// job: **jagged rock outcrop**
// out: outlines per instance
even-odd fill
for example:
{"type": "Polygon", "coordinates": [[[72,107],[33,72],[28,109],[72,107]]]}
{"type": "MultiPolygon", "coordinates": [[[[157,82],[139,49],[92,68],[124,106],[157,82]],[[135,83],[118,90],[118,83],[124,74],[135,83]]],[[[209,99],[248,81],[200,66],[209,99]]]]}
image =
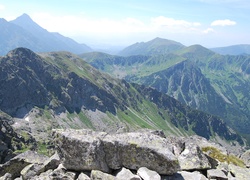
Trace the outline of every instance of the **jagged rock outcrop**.
{"type": "Polygon", "coordinates": [[[207,154],[203,154],[205,143],[210,147],[216,148],[222,154],[224,153],[223,149],[217,144],[207,141],[203,138],[197,136],[185,138],[183,137],[167,137],[160,131],[145,130],[136,132],[111,134],[100,132],[96,132],[89,130],[69,130],[54,130],[55,143],[57,148],[58,153],[49,158],[38,154],[32,151],[28,151],[17,156],[4,164],[0,168],[0,179],[18,179],[26,180],[30,179],[34,180],[41,179],[62,179],[93,180],[97,179],[108,180],[145,180],[150,179],[175,180],[186,180],[229,179],[246,180],[250,175],[250,170],[241,164],[240,166],[232,164],[235,161],[220,162],[216,165],[210,166],[209,164],[213,158],[209,159],[207,154]],[[191,168],[186,168],[182,163],[183,154],[187,154],[185,163],[192,161],[195,163],[190,165],[191,168]],[[162,170],[159,166],[160,165],[168,170],[162,170]],[[185,151],[194,151],[189,153],[185,153],[185,151]],[[131,164],[125,160],[131,160],[131,164]]]}

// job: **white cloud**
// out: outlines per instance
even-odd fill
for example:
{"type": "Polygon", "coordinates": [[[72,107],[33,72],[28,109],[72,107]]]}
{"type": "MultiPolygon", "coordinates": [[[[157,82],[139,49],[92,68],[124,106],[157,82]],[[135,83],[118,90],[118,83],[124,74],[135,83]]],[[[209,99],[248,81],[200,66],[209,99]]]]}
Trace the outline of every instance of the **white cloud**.
{"type": "Polygon", "coordinates": [[[216,31],[212,28],[208,28],[202,32],[206,34],[215,32],[216,31]]]}
{"type": "Polygon", "coordinates": [[[211,26],[229,26],[236,25],[236,22],[228,19],[224,19],[226,20],[216,20],[211,23],[211,26]]]}
{"type": "Polygon", "coordinates": [[[0,10],[4,10],[5,8],[5,6],[1,4],[0,5],[0,10]]]}
{"type": "Polygon", "coordinates": [[[152,18],[151,21],[152,25],[157,28],[162,29],[172,29],[176,30],[177,29],[181,30],[185,30],[197,27],[201,25],[200,23],[196,22],[191,22],[183,20],[179,20],[162,16],[158,16],[160,17],[152,18]]]}
{"type": "Polygon", "coordinates": [[[129,33],[152,32],[157,32],[166,31],[176,33],[180,32],[197,31],[197,28],[202,25],[198,22],[192,22],[170,18],[162,16],[152,18],[147,22],[142,21],[138,19],[129,17],[119,20],[107,19],[109,18],[94,19],[83,15],[75,16],[54,16],[50,14],[46,13],[37,13],[32,15],[33,20],[43,27],[50,31],[54,32],[60,32],[67,35],[77,35],[87,33],[92,33],[90,34],[97,33],[105,34],[116,33],[129,33]]]}
{"type": "MultiPolygon", "coordinates": [[[[145,39],[149,40],[153,38],[158,36],[167,38],[181,41],[187,37],[192,37],[196,35],[204,34],[204,28],[199,22],[194,22],[178,19],[170,18],[162,16],[156,17],[142,21],[141,19],[133,18],[130,17],[122,19],[98,18],[91,18],[85,14],[81,14],[76,16],[55,16],[51,14],[47,13],[34,13],[36,14],[31,14],[31,18],[41,26],[51,32],[58,32],[64,35],[85,43],[88,41],[92,43],[93,42],[102,42],[116,44],[126,44],[129,40],[129,44],[136,41],[141,41],[141,39],[145,39]]],[[[207,33],[212,32],[212,28],[205,31],[207,33]]]]}
{"type": "Polygon", "coordinates": [[[119,21],[117,21],[110,19],[106,18],[96,19],[91,18],[82,16],[54,16],[50,14],[46,13],[37,13],[32,16],[33,20],[46,29],[53,32],[53,31],[60,32],[68,34],[73,35],[84,33],[125,33],[141,31],[145,30],[145,26],[143,22],[137,19],[133,18],[126,18],[119,21]]]}

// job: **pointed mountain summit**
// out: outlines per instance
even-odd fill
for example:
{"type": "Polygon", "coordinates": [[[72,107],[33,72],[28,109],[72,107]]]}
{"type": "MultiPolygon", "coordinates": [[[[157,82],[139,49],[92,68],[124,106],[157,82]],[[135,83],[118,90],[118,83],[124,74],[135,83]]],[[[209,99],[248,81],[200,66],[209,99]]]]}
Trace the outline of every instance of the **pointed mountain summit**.
{"type": "Polygon", "coordinates": [[[88,52],[92,51],[92,49],[84,44],[80,44],[73,40],[62,35],[58,33],[52,33],[43,28],[33,21],[29,15],[24,14],[14,20],[9,22],[4,20],[0,20],[0,38],[1,42],[0,49],[0,55],[4,55],[9,51],[15,48],[19,47],[23,47],[28,48],[36,52],[64,51],[68,51],[77,54],[88,52]]]}
{"type": "Polygon", "coordinates": [[[33,21],[29,15],[24,13],[24,14],[16,18],[15,20],[11,21],[10,22],[15,24],[30,32],[34,35],[36,35],[38,33],[48,33],[48,31],[41,27],[35,22],[33,21]]]}
{"type": "Polygon", "coordinates": [[[185,46],[178,42],[170,40],[164,39],[158,37],[148,42],[146,42],[136,43],[130,46],[129,46],[120,52],[119,55],[125,56],[138,55],[152,55],[167,54],[171,53],[177,50],[183,49],[185,46]]]}

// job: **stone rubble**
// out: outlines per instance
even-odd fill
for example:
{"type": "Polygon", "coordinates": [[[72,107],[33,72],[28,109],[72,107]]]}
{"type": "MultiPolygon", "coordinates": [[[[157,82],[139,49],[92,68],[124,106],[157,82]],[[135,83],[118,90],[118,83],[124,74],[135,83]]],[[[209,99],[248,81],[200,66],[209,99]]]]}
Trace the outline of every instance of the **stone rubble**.
{"type": "MultiPolygon", "coordinates": [[[[202,152],[201,148],[194,138],[165,137],[158,133],[151,131],[111,134],[101,132],[96,132],[89,130],[54,130],[55,145],[57,152],[50,158],[32,151],[28,151],[20,154],[4,164],[0,165],[0,180],[49,180],[53,179],[82,180],[176,180],[201,180],[214,179],[245,180],[250,177],[250,170],[246,167],[241,167],[223,162],[219,162],[215,167],[211,165],[211,161],[206,154],[202,152]]],[[[250,158],[247,154],[241,157],[250,158]]]]}

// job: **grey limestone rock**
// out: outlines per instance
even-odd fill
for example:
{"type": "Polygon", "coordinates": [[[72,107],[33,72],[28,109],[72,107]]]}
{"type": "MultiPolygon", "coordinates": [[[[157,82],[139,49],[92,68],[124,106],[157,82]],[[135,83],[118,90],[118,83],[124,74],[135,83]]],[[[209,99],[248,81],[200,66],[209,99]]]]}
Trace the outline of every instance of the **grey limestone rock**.
{"type": "Polygon", "coordinates": [[[78,180],[91,180],[89,176],[83,173],[80,173],[77,179],[78,180]]]}
{"type": "Polygon", "coordinates": [[[179,162],[182,170],[196,170],[209,169],[212,167],[207,157],[195,143],[187,142],[189,143],[185,143],[185,148],[184,150],[178,157],[179,162]]]}
{"type": "Polygon", "coordinates": [[[207,177],[210,179],[214,179],[227,180],[228,178],[226,174],[221,170],[217,169],[211,169],[207,171],[207,177]]]}
{"type": "Polygon", "coordinates": [[[23,180],[27,180],[30,179],[35,176],[39,174],[40,174],[41,168],[42,170],[42,165],[38,164],[30,164],[24,168],[21,172],[21,176],[23,180]]]}
{"type": "Polygon", "coordinates": [[[166,139],[154,134],[150,132],[133,132],[129,133],[126,133],[110,135],[105,136],[103,140],[104,144],[104,148],[106,156],[106,161],[109,167],[113,169],[120,169],[121,167],[125,167],[130,169],[137,170],[141,167],[146,167],[159,173],[160,174],[172,174],[176,172],[180,169],[178,161],[176,157],[170,149],[172,149],[172,145],[167,143],[166,139]]]}
{"type": "Polygon", "coordinates": [[[149,169],[145,167],[142,167],[138,169],[137,174],[144,180],[153,180],[151,179],[156,180],[161,180],[161,176],[156,172],[149,169]]]}
{"type": "Polygon", "coordinates": [[[160,174],[172,174],[176,172],[180,169],[178,161],[176,157],[170,149],[172,149],[172,145],[167,143],[166,139],[154,134],[150,132],[140,132],[116,134],[109,134],[101,132],[94,132],[90,130],[54,130],[55,141],[58,148],[58,152],[63,164],[67,169],[77,171],[82,171],[95,169],[96,170],[100,170],[104,172],[109,172],[110,169],[118,169],[125,167],[130,169],[137,170],[141,167],[146,167],[159,173],[160,174]]]}
{"type": "Polygon", "coordinates": [[[0,166],[0,176],[2,176],[6,174],[6,173],[10,173],[14,179],[19,176],[20,176],[20,172],[21,172],[23,168],[30,164],[41,164],[45,161],[49,159],[47,156],[41,155],[33,151],[27,151],[23,153],[22,153],[11,159],[11,160],[0,166]]]}
{"type": "Polygon", "coordinates": [[[98,170],[92,170],[91,173],[91,180],[118,180],[115,178],[116,177],[111,175],[98,170]]]}
{"type": "Polygon", "coordinates": [[[246,180],[250,178],[250,172],[249,168],[245,168],[233,165],[234,164],[229,164],[228,168],[229,167],[230,174],[238,180],[246,180]]]}
{"type": "Polygon", "coordinates": [[[191,172],[185,171],[181,171],[179,172],[178,172],[171,176],[162,176],[162,179],[160,180],[208,180],[204,175],[197,171],[191,172]]]}
{"type": "Polygon", "coordinates": [[[105,159],[104,146],[101,140],[107,134],[102,132],[96,132],[89,130],[74,130],[69,129],[65,130],[54,130],[55,141],[58,151],[59,156],[62,160],[62,164],[64,165],[66,169],[71,170],[78,171],[93,170],[91,169],[100,170],[105,172],[109,172],[109,168],[106,163],[105,159]]]}
{"type": "Polygon", "coordinates": [[[250,149],[248,150],[241,155],[241,159],[243,160],[246,166],[250,168],[250,149]]]}
{"type": "Polygon", "coordinates": [[[0,177],[0,180],[12,180],[12,175],[10,173],[6,173],[4,176],[0,177]]]}
{"type": "Polygon", "coordinates": [[[116,175],[116,178],[119,180],[141,180],[141,178],[137,175],[133,174],[130,170],[123,167],[116,175]]]}

